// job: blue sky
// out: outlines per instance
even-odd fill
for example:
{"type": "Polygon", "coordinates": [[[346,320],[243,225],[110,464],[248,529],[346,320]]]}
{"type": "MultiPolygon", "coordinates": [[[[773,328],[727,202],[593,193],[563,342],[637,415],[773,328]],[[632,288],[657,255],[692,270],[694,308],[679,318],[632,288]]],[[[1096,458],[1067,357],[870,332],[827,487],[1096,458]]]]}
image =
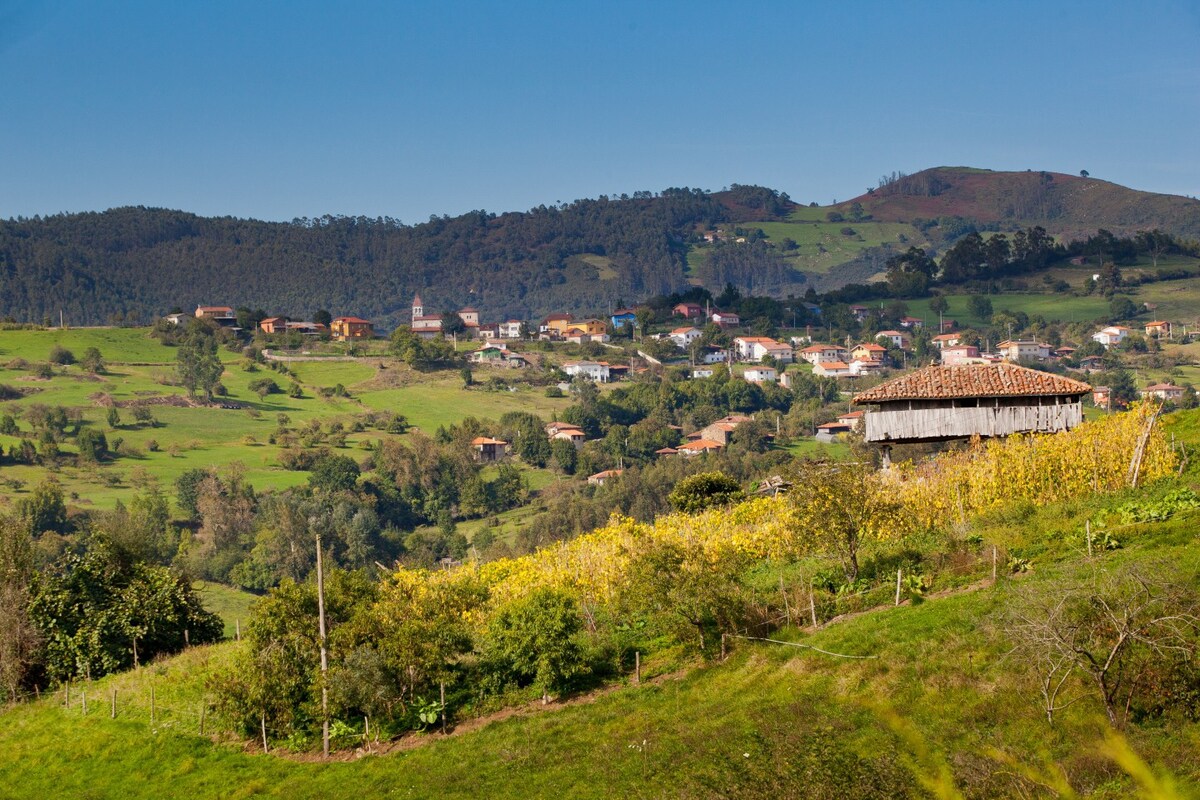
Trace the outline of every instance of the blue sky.
{"type": "Polygon", "coordinates": [[[1148,190],[1200,196],[1200,3],[802,3],[610,2],[506,3],[31,2],[0,0],[0,217],[142,205],[278,220],[329,213],[394,216],[408,222],[480,208],[500,212],[585,197],[678,186],[718,189],[733,182],[769,185],[799,200],[825,203],[859,194],[885,173],[945,165],[1079,172],[1148,190]]]}

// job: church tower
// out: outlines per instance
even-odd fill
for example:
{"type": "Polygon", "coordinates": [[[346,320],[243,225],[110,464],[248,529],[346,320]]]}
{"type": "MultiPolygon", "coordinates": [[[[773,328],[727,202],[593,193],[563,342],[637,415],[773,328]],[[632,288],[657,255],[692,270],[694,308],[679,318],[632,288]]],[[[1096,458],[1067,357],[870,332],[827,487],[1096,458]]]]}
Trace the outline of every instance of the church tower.
{"type": "Polygon", "coordinates": [[[418,293],[413,297],[412,306],[412,317],[414,320],[424,316],[424,311],[422,301],[418,293]]]}

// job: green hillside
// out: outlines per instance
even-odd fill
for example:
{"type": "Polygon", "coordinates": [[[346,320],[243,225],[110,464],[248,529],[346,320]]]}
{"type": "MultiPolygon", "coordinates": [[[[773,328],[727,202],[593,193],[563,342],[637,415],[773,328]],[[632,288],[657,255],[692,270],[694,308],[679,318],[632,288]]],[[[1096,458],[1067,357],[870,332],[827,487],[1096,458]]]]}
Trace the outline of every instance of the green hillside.
{"type": "MultiPolygon", "coordinates": [[[[1013,657],[1004,626],[1007,610],[1026,597],[1057,586],[1084,557],[1062,534],[1133,495],[1040,509],[1010,509],[973,520],[967,532],[1035,556],[1033,570],[898,608],[883,607],[829,624],[816,631],[789,629],[772,637],[863,659],[848,659],[767,642],[735,641],[728,659],[660,674],[650,666],[642,686],[626,684],[559,703],[465,720],[446,738],[435,732],[409,734],[397,744],[376,743],[365,752],[348,736],[333,763],[261,752],[261,744],[199,735],[201,707],[212,699],[205,682],[227,662],[236,644],[202,647],[141,670],[73,687],[71,705],[64,709],[62,693],[3,712],[1,777],[7,797],[323,797],[373,793],[417,797],[902,797],[1070,796],[1046,788],[1057,779],[1085,798],[1133,797],[1140,783],[1109,753],[1114,746],[1098,705],[1086,696],[1046,724],[1027,663],[1013,657]],[[112,690],[116,689],[118,719],[110,719],[112,690]],[[155,721],[150,723],[150,687],[154,687],[155,721]]],[[[1129,726],[1123,740],[1145,760],[1146,798],[1190,797],[1200,790],[1194,754],[1200,723],[1167,716],[1152,724],[1129,726]]],[[[1118,533],[1123,546],[1100,557],[1108,571],[1137,563],[1171,562],[1184,571],[1200,572],[1195,532],[1200,516],[1194,511],[1163,522],[1128,526],[1118,533]]],[[[222,723],[209,709],[205,724],[211,729],[222,723]]]]}

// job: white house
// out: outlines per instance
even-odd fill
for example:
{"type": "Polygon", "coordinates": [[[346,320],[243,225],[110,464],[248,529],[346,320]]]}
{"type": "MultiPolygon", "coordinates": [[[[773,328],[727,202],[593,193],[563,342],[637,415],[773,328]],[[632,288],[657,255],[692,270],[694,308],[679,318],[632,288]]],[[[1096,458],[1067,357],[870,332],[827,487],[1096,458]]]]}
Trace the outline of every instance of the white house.
{"type": "Polygon", "coordinates": [[[712,322],[723,328],[736,327],[740,326],[740,318],[738,314],[731,312],[713,311],[710,318],[712,322]]]}
{"type": "Polygon", "coordinates": [[[997,346],[996,352],[1009,361],[1030,360],[1044,360],[1050,357],[1052,350],[1050,345],[1031,340],[1008,340],[1000,342],[997,346]]]}
{"type": "Polygon", "coordinates": [[[911,339],[907,334],[893,330],[881,331],[875,335],[875,339],[887,341],[890,345],[903,350],[907,350],[911,343],[911,339]]]}
{"type": "Polygon", "coordinates": [[[1148,386],[1146,388],[1139,390],[1139,394],[1143,399],[1151,397],[1164,401],[1180,402],[1183,399],[1184,388],[1170,384],[1159,383],[1148,386]]]}
{"type": "Polygon", "coordinates": [[[690,347],[690,345],[703,336],[702,331],[694,327],[688,326],[686,327],[677,328],[670,332],[669,337],[676,345],[685,350],[690,347]]]}
{"type": "Polygon", "coordinates": [[[515,320],[510,320],[498,324],[498,337],[502,339],[521,339],[521,332],[522,322],[515,320]]]}
{"type": "Polygon", "coordinates": [[[691,377],[695,379],[712,377],[715,371],[711,368],[694,368],[691,373],[691,377]]]}
{"type": "Polygon", "coordinates": [[[867,360],[855,359],[849,363],[850,373],[853,377],[881,372],[884,368],[883,362],[874,360],[867,360]]]}
{"type": "Polygon", "coordinates": [[[945,348],[957,346],[961,341],[961,335],[957,333],[944,333],[932,337],[931,342],[937,349],[941,350],[945,348]]]}
{"type": "Polygon", "coordinates": [[[795,359],[791,346],[766,337],[738,337],[734,339],[735,352],[740,360],[754,362],[761,362],[766,356],[771,356],[779,363],[790,363],[795,359]]]}
{"type": "Polygon", "coordinates": [[[592,475],[587,478],[588,484],[602,486],[608,481],[617,478],[622,474],[623,470],[619,469],[609,469],[592,475]]]}
{"type": "Polygon", "coordinates": [[[729,350],[714,346],[710,346],[701,354],[700,359],[703,364],[711,364],[724,363],[728,361],[731,355],[729,350]]]}
{"type": "Polygon", "coordinates": [[[848,354],[845,348],[836,345],[822,344],[814,344],[799,351],[800,358],[814,365],[822,362],[843,361],[847,360],[848,354]]]}
{"type": "Polygon", "coordinates": [[[854,375],[850,365],[841,361],[835,361],[833,362],[824,362],[814,365],[813,370],[813,374],[817,376],[837,378],[850,377],[854,375]]]}
{"type": "Polygon", "coordinates": [[[778,379],[777,369],[770,367],[754,367],[745,371],[743,377],[747,382],[759,384],[766,383],[775,383],[778,379]]]}
{"type": "Polygon", "coordinates": [[[572,378],[581,376],[596,382],[605,383],[610,380],[610,371],[608,365],[591,361],[580,361],[576,362],[567,362],[562,365],[563,371],[572,378]]]}
{"type": "Polygon", "coordinates": [[[1108,348],[1119,344],[1125,340],[1129,335],[1130,329],[1124,326],[1114,325],[1103,328],[1098,332],[1092,335],[1092,339],[1108,348]]]}

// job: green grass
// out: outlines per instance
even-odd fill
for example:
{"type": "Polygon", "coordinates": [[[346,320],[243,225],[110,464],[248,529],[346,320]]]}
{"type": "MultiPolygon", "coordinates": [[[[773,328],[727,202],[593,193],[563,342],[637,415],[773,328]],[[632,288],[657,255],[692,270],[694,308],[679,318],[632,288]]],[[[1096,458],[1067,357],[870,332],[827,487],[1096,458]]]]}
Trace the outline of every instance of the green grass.
{"type": "MultiPolygon", "coordinates": [[[[1107,317],[1109,313],[1109,301],[1098,295],[1077,297],[1069,295],[999,293],[987,295],[996,313],[1005,309],[1016,312],[1024,312],[1031,317],[1040,315],[1049,320],[1073,322],[1089,322],[1107,317]]],[[[987,323],[969,312],[969,295],[946,295],[950,308],[943,314],[944,318],[957,320],[961,327],[980,327],[987,323]]],[[[929,310],[930,297],[905,301],[911,315],[926,320],[928,324],[935,326],[939,315],[929,310]]]]}
{"type": "Polygon", "coordinates": [[[253,603],[258,599],[257,595],[233,587],[211,582],[197,581],[195,587],[205,608],[219,615],[224,623],[224,634],[226,638],[233,639],[240,624],[245,624],[250,618],[250,610],[253,603]]]}
{"type": "MultiPolygon", "coordinates": [[[[40,330],[0,330],[0,364],[17,357],[30,361],[45,361],[55,344],[70,349],[78,359],[90,347],[97,347],[106,361],[114,363],[132,362],[174,364],[176,349],[163,346],[159,341],[150,337],[148,328],[68,328],[40,330]]],[[[223,360],[234,360],[237,355],[221,350],[223,360]]]]}
{"type": "MultiPolygon", "coordinates": [[[[324,426],[337,419],[348,425],[356,415],[375,410],[399,412],[428,433],[471,416],[494,419],[509,411],[528,410],[550,418],[569,404],[569,399],[548,399],[541,388],[524,387],[516,392],[464,389],[457,370],[419,374],[392,360],[381,370],[379,360],[289,362],[305,392],[298,400],[282,392],[261,397],[249,390],[250,382],[268,376],[284,391],[294,379],[263,367],[248,373],[230,352],[222,382],[230,400],[247,408],[153,406],[157,426],[135,425],[131,409],[120,408],[121,425],[111,430],[106,422],[108,407],[100,402],[105,395],[118,404],[154,396],[187,395],[183,388],[169,384],[174,378],[174,351],[147,337],[145,329],[70,329],[63,331],[0,331],[0,347],[8,356],[45,359],[58,336],[78,356],[95,343],[115,362],[104,375],[90,376],[77,367],[58,368],[51,380],[35,380],[29,371],[2,368],[12,359],[0,356],[0,381],[31,393],[5,405],[4,412],[16,415],[33,403],[80,409],[86,424],[103,431],[111,444],[116,437],[142,454],[114,459],[98,467],[64,464],[53,473],[74,504],[103,510],[132,497],[145,477],[151,476],[168,490],[184,471],[241,463],[247,480],[259,490],[288,488],[306,482],[308,473],[285,470],[279,466],[280,448],[267,443],[281,413],[287,415],[293,428],[318,419],[324,426]],[[321,398],[318,389],[343,384],[352,396],[321,398]]],[[[49,474],[42,466],[6,465],[2,477],[25,483],[21,488],[0,484],[0,509],[22,496],[49,474]]],[[[348,437],[346,452],[358,459],[366,442],[392,437],[370,428],[348,437]]],[[[0,436],[0,445],[8,449],[19,440],[0,436]]],[[[541,485],[546,479],[531,472],[531,482],[541,485]]],[[[70,441],[62,447],[64,454],[74,451],[70,441]]],[[[476,370],[482,381],[491,371],[476,370]]]]}
{"type": "Polygon", "coordinates": [[[543,389],[523,387],[514,392],[502,391],[489,391],[479,387],[468,389],[463,387],[461,378],[454,372],[426,376],[421,382],[398,388],[364,390],[355,395],[366,406],[380,410],[389,410],[405,415],[411,423],[430,434],[441,426],[448,426],[468,416],[496,419],[509,411],[528,411],[548,419],[557,412],[561,412],[571,401],[566,398],[546,398],[543,389]]]}
{"type": "MultiPolygon", "coordinates": [[[[868,660],[843,660],[775,644],[735,641],[730,659],[667,676],[649,661],[646,686],[619,685],[584,702],[506,715],[456,736],[418,735],[424,746],[342,762],[298,761],[260,754],[254,741],[221,743],[198,735],[199,707],[209,700],[208,677],[226,665],[238,646],[231,643],[194,649],[176,658],[74,689],[72,708],[61,707],[62,693],[6,711],[0,729],[0,784],[13,799],[54,796],[146,798],[393,796],[531,798],[806,796],[827,785],[824,796],[873,796],[872,781],[890,780],[888,796],[915,793],[915,772],[931,777],[942,764],[974,796],[1015,796],[1011,770],[992,755],[998,750],[1038,769],[1060,769],[1088,786],[1085,797],[1128,798],[1133,788],[1118,768],[1106,765],[1095,749],[1105,732],[1097,703],[1086,696],[1047,725],[1036,706],[1026,666],[1014,660],[998,623],[1009,601],[1059,580],[1059,559],[1077,559],[1062,537],[1096,510],[1086,501],[1023,514],[997,513],[975,523],[988,540],[1040,549],[1032,572],[991,587],[853,617],[812,634],[786,630],[774,636],[845,654],[875,656],[868,660]],[[120,717],[109,720],[107,700],[116,688],[120,717]],[[155,687],[156,723],[149,723],[149,687],[155,687]],[[89,715],[82,716],[80,691],[89,695],[89,715]],[[913,732],[920,746],[898,734],[896,727],[913,732]]],[[[1129,742],[1153,765],[1171,765],[1185,797],[1200,789],[1194,747],[1200,724],[1176,721],[1132,727],[1129,742]]],[[[1139,526],[1122,537],[1127,548],[1103,557],[1113,564],[1151,557],[1169,559],[1186,569],[1200,569],[1193,519],[1139,526]]]]}
{"type": "MultiPolygon", "coordinates": [[[[737,226],[749,230],[759,228],[770,241],[778,244],[788,237],[798,244],[797,250],[779,252],[795,269],[808,273],[825,273],[840,264],[858,257],[863,249],[889,244],[901,250],[911,245],[924,244],[924,238],[910,225],[902,223],[888,223],[868,221],[831,223],[824,219],[825,209],[801,209],[795,213],[819,211],[819,219],[814,219],[812,214],[803,213],[807,220],[794,215],[789,222],[758,222],[742,223],[737,226]],[[849,236],[842,234],[842,228],[851,227],[856,232],[849,236]]],[[[689,271],[694,272],[707,256],[708,246],[692,247],[688,257],[689,271]]]]}
{"type": "Polygon", "coordinates": [[[797,457],[819,459],[843,459],[848,457],[850,453],[849,446],[841,442],[824,443],[810,437],[795,438],[786,445],[779,448],[797,457]]]}

